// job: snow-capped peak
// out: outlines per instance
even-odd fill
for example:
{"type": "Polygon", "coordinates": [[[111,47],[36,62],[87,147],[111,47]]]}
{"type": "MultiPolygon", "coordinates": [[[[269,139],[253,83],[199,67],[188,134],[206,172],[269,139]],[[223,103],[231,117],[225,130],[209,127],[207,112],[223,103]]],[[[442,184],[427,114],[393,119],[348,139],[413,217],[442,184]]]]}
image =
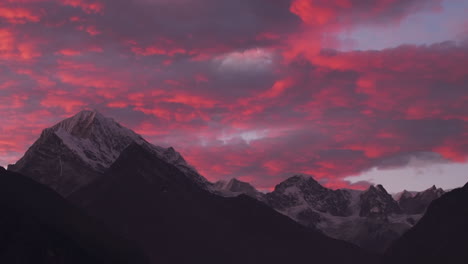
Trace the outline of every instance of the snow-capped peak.
{"type": "Polygon", "coordinates": [[[244,182],[239,180],[235,178],[230,179],[232,180],[226,181],[221,180],[215,183],[212,188],[214,191],[223,196],[235,196],[243,194],[250,196],[259,200],[263,200],[264,194],[255,189],[250,183],[244,182]]]}
{"type": "Polygon", "coordinates": [[[309,192],[322,191],[326,189],[322,186],[313,178],[309,176],[299,174],[291,177],[282,182],[275,187],[275,191],[278,191],[283,192],[288,189],[294,188],[301,192],[309,192]]]}
{"type": "MultiPolygon", "coordinates": [[[[171,147],[167,148],[153,145],[131,130],[121,125],[111,118],[108,118],[96,111],[84,110],[73,116],[62,121],[51,127],[44,130],[40,138],[17,164],[11,167],[17,170],[21,170],[24,165],[30,163],[25,161],[35,157],[41,158],[43,151],[39,149],[54,149],[53,153],[48,154],[50,158],[56,160],[59,164],[58,175],[55,177],[51,175],[47,176],[57,190],[63,187],[60,182],[69,180],[62,179],[62,161],[67,153],[72,153],[73,157],[66,162],[79,163],[78,167],[86,167],[97,173],[102,173],[111,166],[125,149],[133,143],[139,144],[150,150],[161,159],[176,166],[195,182],[201,186],[206,188],[208,181],[203,177],[192,167],[184,160],[182,156],[171,147]],[[58,140],[50,140],[53,138],[58,140]]],[[[74,191],[91,180],[70,179],[74,186],[69,183],[65,189],[74,191]]],[[[47,184],[46,176],[40,178],[47,184]]],[[[46,167],[41,170],[47,171],[46,167]]]]}
{"type": "Polygon", "coordinates": [[[305,208],[316,212],[327,213],[336,216],[342,216],[350,214],[350,198],[351,194],[345,191],[339,190],[332,190],[324,187],[314,179],[312,177],[303,175],[296,175],[287,179],[276,186],[273,192],[267,194],[267,199],[272,206],[279,211],[289,215],[292,210],[302,210],[305,208]]]}
{"type": "MultiPolygon", "coordinates": [[[[118,157],[123,150],[133,142],[140,144],[149,144],[140,136],[129,129],[122,126],[111,118],[107,118],[98,112],[85,110],[69,118],[62,121],[50,128],[44,130],[43,134],[53,133],[59,137],[66,146],[76,154],[87,164],[98,171],[102,172],[112,164],[118,157]]],[[[156,148],[160,153],[164,148],[156,148]]]]}

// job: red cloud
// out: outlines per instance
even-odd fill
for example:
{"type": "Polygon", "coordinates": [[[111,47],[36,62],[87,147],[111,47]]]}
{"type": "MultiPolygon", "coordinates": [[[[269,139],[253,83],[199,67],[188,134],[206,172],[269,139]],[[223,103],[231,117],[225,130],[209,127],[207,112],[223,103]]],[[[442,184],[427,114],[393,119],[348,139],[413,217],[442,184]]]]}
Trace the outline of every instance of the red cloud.
{"type": "Polygon", "coordinates": [[[327,23],[336,16],[336,10],[334,9],[338,6],[342,7],[347,8],[351,7],[351,3],[348,1],[334,1],[335,8],[329,7],[317,6],[315,5],[314,1],[310,0],[294,0],[291,6],[291,12],[297,15],[305,22],[309,24],[318,25],[322,25],[327,23]]]}
{"type": "Polygon", "coordinates": [[[364,23],[388,22],[397,21],[403,17],[420,10],[427,9],[437,10],[441,8],[441,0],[420,1],[416,0],[402,0],[388,1],[382,0],[372,1],[350,0],[294,0],[291,5],[290,11],[298,16],[307,24],[315,26],[328,25],[333,24],[347,27],[351,24],[364,23]]]}
{"type": "MultiPolygon", "coordinates": [[[[441,2],[436,0],[421,1],[299,0],[289,1],[251,0],[187,1],[185,8],[176,8],[167,1],[122,1],[48,0],[8,0],[0,5],[0,20],[7,22],[0,29],[0,122],[0,162],[13,162],[39,134],[41,129],[83,108],[96,108],[127,125],[157,144],[174,146],[183,153],[185,158],[211,180],[234,177],[251,180],[261,189],[270,189],[282,179],[297,173],[311,174],[333,188],[349,186],[344,177],[357,174],[387,160],[418,152],[436,152],[449,161],[465,162],[468,154],[467,137],[467,121],[468,49],[466,43],[443,43],[427,46],[402,46],[384,50],[342,52],[323,49],[340,44],[336,33],[362,24],[387,25],[418,11],[436,8],[441,2]]],[[[352,188],[364,188],[367,184],[363,183],[352,188]]]]}
{"type": "Polygon", "coordinates": [[[6,20],[10,23],[15,24],[23,24],[29,22],[39,22],[41,16],[32,11],[28,9],[23,8],[2,6],[2,4],[0,4],[0,18],[4,18],[6,20]]]}
{"type": "Polygon", "coordinates": [[[166,49],[160,48],[156,46],[151,46],[144,48],[134,47],[133,46],[131,50],[136,54],[145,56],[156,55],[161,55],[174,56],[178,54],[187,54],[187,51],[181,48],[174,48],[166,49]]]}
{"type": "Polygon", "coordinates": [[[105,5],[100,2],[87,0],[61,0],[62,4],[71,6],[76,8],[80,8],[87,13],[102,13],[104,6],[105,5]]]}
{"type": "Polygon", "coordinates": [[[48,108],[54,108],[58,107],[64,109],[67,114],[71,114],[86,106],[87,105],[84,101],[70,98],[70,94],[66,92],[62,91],[56,91],[56,92],[49,94],[47,94],[45,98],[41,101],[41,105],[48,108]]]}
{"type": "Polygon", "coordinates": [[[41,53],[36,46],[35,39],[23,40],[19,39],[16,33],[12,30],[8,29],[0,28],[0,58],[7,60],[21,60],[25,61],[34,59],[41,56],[41,53]]]}

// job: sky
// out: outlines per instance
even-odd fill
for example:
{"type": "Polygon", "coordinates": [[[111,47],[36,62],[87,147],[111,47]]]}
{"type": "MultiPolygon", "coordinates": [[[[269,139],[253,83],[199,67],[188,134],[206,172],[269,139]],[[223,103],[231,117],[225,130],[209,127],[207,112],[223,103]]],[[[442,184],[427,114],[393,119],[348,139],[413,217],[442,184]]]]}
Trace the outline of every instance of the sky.
{"type": "Polygon", "coordinates": [[[443,188],[454,188],[468,182],[468,43],[468,1],[461,0],[105,0],[1,0],[0,5],[0,165],[14,163],[39,136],[43,129],[84,109],[95,109],[139,133],[154,144],[174,147],[210,181],[235,177],[252,183],[261,190],[270,190],[282,180],[299,173],[313,176],[327,187],[365,189],[371,184],[383,184],[391,193],[403,190],[422,190],[435,184],[443,188]]]}

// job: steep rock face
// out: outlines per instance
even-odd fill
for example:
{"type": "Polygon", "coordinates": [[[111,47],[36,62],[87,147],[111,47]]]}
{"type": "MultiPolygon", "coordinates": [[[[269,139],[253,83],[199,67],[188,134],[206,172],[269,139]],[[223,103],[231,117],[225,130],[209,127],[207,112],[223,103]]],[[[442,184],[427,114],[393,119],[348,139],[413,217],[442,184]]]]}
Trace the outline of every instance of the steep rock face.
{"type": "Polygon", "coordinates": [[[412,193],[406,191],[403,193],[398,201],[399,205],[405,213],[410,214],[423,214],[431,202],[436,199],[440,197],[446,192],[442,189],[434,186],[422,192],[419,192],[413,195],[412,193]]]}
{"type": "Polygon", "coordinates": [[[264,201],[265,195],[257,190],[249,183],[241,181],[234,178],[227,182],[225,181],[218,181],[212,186],[212,190],[221,195],[226,197],[237,196],[243,194],[247,195],[260,201],[264,201]]]}
{"type": "Polygon", "coordinates": [[[359,215],[362,217],[367,217],[376,218],[387,219],[389,215],[394,214],[401,214],[402,211],[397,202],[393,198],[385,189],[382,185],[377,185],[376,187],[372,186],[365,192],[360,196],[360,211],[359,215]]]}
{"type": "Polygon", "coordinates": [[[8,170],[20,173],[30,177],[39,182],[48,186],[64,196],[69,194],[80,187],[85,185],[100,176],[102,172],[96,170],[84,161],[73,151],[66,146],[58,135],[44,131],[41,136],[19,161],[14,165],[9,165],[8,170]]]}
{"type": "Polygon", "coordinates": [[[468,184],[462,188],[456,189],[445,194],[431,203],[422,219],[410,230],[406,233],[393,244],[386,253],[388,263],[412,263],[449,263],[457,264],[468,263],[468,184]]]}
{"type": "Polygon", "coordinates": [[[137,144],[131,144],[120,156],[103,177],[72,195],[70,199],[84,207],[88,212],[113,228],[121,231],[130,238],[141,243],[150,256],[152,263],[306,263],[312,259],[318,263],[343,263],[350,260],[360,263],[376,263],[375,257],[364,252],[356,247],[344,242],[331,239],[321,234],[305,228],[261,203],[245,195],[234,197],[222,197],[206,191],[191,181],[175,166],[153,155],[145,148],[137,144]]]}
{"type": "Polygon", "coordinates": [[[149,149],[157,156],[173,164],[183,171],[187,176],[202,186],[207,186],[207,181],[190,166],[186,162],[181,155],[172,148],[165,148],[153,145],[144,140],[141,136],[122,126],[111,118],[107,118],[95,111],[82,111],[76,115],[44,130],[39,138],[28,150],[24,156],[14,165],[9,166],[8,170],[19,172],[32,178],[52,188],[64,196],[68,195],[100,177],[103,173],[118,157],[122,151],[132,143],[143,145],[149,149]]]}
{"type": "Polygon", "coordinates": [[[106,227],[86,215],[53,191],[22,175],[9,172],[0,167],[0,263],[21,264],[41,263],[46,264],[68,263],[73,264],[113,263],[126,264],[135,263],[142,264],[147,263],[147,259],[138,248],[120,237],[109,232],[106,227]]]}
{"type": "Polygon", "coordinates": [[[274,191],[266,195],[267,197],[268,203],[274,208],[280,211],[296,207],[309,207],[321,213],[328,213],[334,216],[345,216],[351,213],[349,209],[350,201],[350,197],[348,193],[341,190],[331,190],[322,186],[316,181],[310,177],[300,175],[296,175],[284,181],[275,187],[274,191]]]}

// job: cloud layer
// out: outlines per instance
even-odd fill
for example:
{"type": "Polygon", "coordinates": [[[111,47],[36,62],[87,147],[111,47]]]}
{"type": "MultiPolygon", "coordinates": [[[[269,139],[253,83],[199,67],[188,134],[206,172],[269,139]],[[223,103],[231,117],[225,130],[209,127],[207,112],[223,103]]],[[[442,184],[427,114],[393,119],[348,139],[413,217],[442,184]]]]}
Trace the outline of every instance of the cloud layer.
{"type": "MultiPolygon", "coordinates": [[[[345,51],[347,43],[340,40],[340,33],[366,25],[386,28],[396,26],[407,17],[422,12],[439,12],[443,9],[441,0],[412,1],[358,0],[237,0],[9,0],[0,4],[0,164],[13,163],[38,136],[42,129],[84,108],[94,108],[117,119],[157,144],[174,146],[210,180],[236,177],[254,182],[259,188],[269,189],[285,177],[295,173],[312,174],[330,187],[350,187],[344,178],[390,162],[394,166],[408,166],[404,157],[426,153],[437,155],[440,162],[465,163],[468,152],[468,42],[450,41],[424,45],[403,45],[379,50],[345,51]]],[[[362,189],[366,182],[351,186],[362,189]]]]}

